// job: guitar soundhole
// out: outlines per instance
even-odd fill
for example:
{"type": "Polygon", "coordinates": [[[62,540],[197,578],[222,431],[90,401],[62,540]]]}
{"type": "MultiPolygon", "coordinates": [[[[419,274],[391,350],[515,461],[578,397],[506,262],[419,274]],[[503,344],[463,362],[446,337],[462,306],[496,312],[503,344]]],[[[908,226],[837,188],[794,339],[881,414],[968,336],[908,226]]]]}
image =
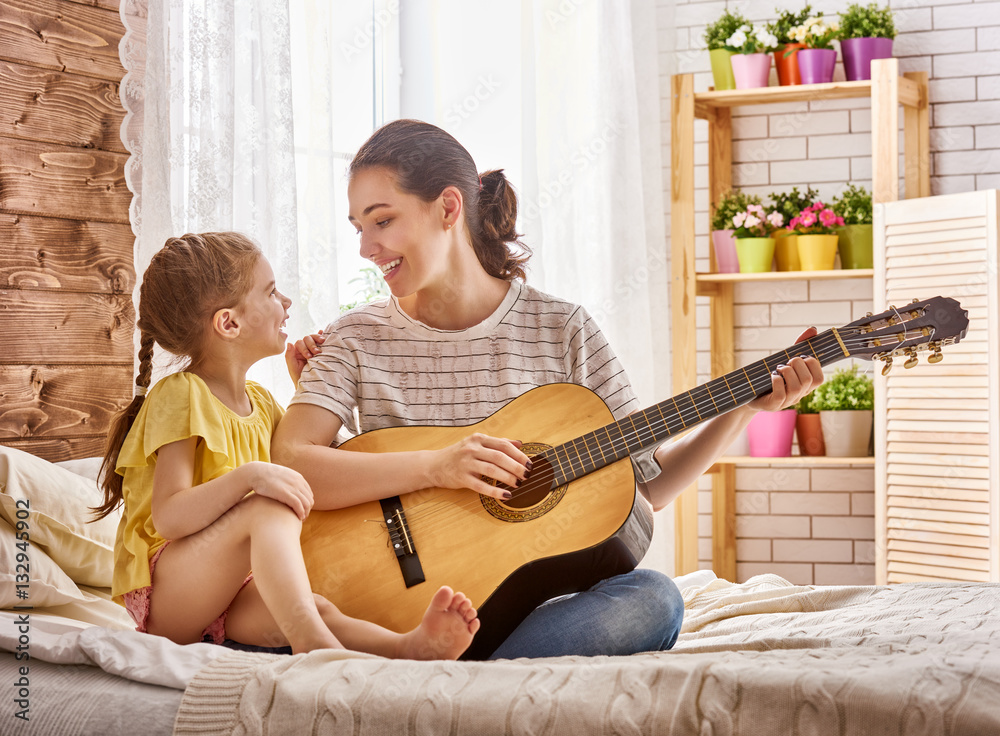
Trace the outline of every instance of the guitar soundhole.
{"type": "Polygon", "coordinates": [[[565,494],[568,484],[553,487],[555,476],[551,463],[541,454],[551,447],[540,443],[524,443],[521,449],[532,459],[532,468],[526,481],[519,487],[510,487],[491,479],[486,479],[490,484],[511,491],[512,499],[504,501],[485,496],[480,497],[484,506],[489,513],[499,519],[512,522],[525,521],[540,517],[553,508],[565,494]]]}

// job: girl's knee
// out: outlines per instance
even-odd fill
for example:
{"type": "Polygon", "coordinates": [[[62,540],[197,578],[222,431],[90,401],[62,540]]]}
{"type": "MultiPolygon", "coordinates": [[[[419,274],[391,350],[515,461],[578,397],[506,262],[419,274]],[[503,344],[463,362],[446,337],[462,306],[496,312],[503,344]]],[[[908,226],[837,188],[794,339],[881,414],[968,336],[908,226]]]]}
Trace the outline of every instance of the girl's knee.
{"type": "Polygon", "coordinates": [[[668,576],[657,571],[646,569],[638,569],[629,574],[637,592],[632,603],[641,610],[640,617],[645,618],[644,630],[648,632],[649,640],[647,648],[659,650],[671,649],[680,633],[684,612],[684,604],[682,596],[674,581],[668,576]]]}

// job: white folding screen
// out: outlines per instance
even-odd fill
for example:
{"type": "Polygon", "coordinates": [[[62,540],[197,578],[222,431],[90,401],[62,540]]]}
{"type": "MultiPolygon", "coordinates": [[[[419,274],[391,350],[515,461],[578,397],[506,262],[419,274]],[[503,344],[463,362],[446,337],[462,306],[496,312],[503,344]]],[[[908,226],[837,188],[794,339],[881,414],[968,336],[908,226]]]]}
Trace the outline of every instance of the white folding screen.
{"type": "Polygon", "coordinates": [[[991,190],[886,203],[875,206],[875,311],[934,296],[956,298],[969,313],[969,330],[960,344],[945,348],[943,361],[931,365],[922,357],[918,366],[906,371],[898,360],[886,377],[880,377],[876,398],[876,575],[878,584],[924,580],[1000,581],[1000,364],[997,359],[1000,318],[998,303],[998,190],[991,190]]]}

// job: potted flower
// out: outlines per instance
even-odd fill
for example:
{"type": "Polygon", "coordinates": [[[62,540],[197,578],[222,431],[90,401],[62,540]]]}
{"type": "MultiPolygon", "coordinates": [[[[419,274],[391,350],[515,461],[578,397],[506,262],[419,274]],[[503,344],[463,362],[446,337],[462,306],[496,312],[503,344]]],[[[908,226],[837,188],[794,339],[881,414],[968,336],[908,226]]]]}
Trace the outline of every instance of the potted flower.
{"type": "Polygon", "coordinates": [[[748,22],[740,12],[726,9],[717,21],[706,26],[704,33],[704,40],[709,51],[715,90],[730,90],[735,89],[735,82],[730,61],[733,51],[726,47],[726,41],[739,28],[748,22]]]}
{"type": "Polygon", "coordinates": [[[796,411],[793,407],[785,410],[773,411],[761,411],[756,413],[747,426],[747,435],[750,457],[787,457],[791,455],[792,442],[796,424],[796,411]]]}
{"type": "Polygon", "coordinates": [[[774,231],[783,225],[782,214],[772,210],[766,212],[761,204],[751,204],[744,210],[736,214],[733,219],[735,240],[740,272],[745,273],[770,271],[774,253],[774,231]]]}
{"type": "Polygon", "coordinates": [[[715,207],[712,219],[712,241],[716,262],[717,273],[738,273],[740,268],[735,245],[733,218],[739,213],[746,211],[748,206],[761,204],[760,198],[755,195],[748,195],[736,190],[731,190],[722,197],[715,207]]]}
{"type": "Polygon", "coordinates": [[[859,372],[856,364],[848,368],[839,369],[813,392],[812,406],[819,411],[827,455],[837,457],[859,457],[867,455],[871,437],[874,400],[874,383],[870,376],[859,372]]]}
{"type": "Polygon", "coordinates": [[[817,201],[812,205],[805,208],[789,222],[791,229],[798,234],[798,249],[801,271],[817,270],[833,270],[837,253],[838,239],[836,228],[843,225],[843,220],[821,201],[817,201]]]}
{"type": "Polygon", "coordinates": [[[771,61],[770,53],[778,46],[777,38],[763,26],[755,27],[748,23],[744,23],[726,41],[726,47],[734,52],[730,60],[737,89],[764,87],[768,86],[771,61]]]}
{"type": "Polygon", "coordinates": [[[871,192],[851,184],[837,197],[832,202],[832,209],[845,223],[838,231],[838,245],[842,268],[848,269],[865,268],[873,268],[873,251],[872,200],[871,192]]]}
{"type": "MultiPolygon", "coordinates": [[[[808,187],[805,193],[800,193],[798,187],[794,187],[788,192],[775,192],[768,195],[773,208],[782,214],[784,223],[788,223],[804,209],[810,206],[819,196],[818,191],[808,187]]],[[[782,228],[774,232],[775,242],[775,258],[777,271],[797,271],[801,269],[798,253],[798,238],[796,233],[789,229],[782,228]]]]}
{"type": "Polygon", "coordinates": [[[825,20],[820,12],[818,15],[808,18],[800,25],[791,30],[790,35],[793,39],[804,45],[797,54],[801,82],[805,84],[824,83],[832,82],[836,60],[836,52],[831,43],[837,36],[839,29],[838,23],[825,20]]]}
{"type": "Polygon", "coordinates": [[[814,405],[815,392],[808,394],[796,404],[796,436],[799,448],[799,454],[805,456],[822,456],[826,454],[820,414],[818,409],[814,405]]]}
{"type": "Polygon", "coordinates": [[[783,86],[800,84],[800,78],[796,51],[804,46],[800,43],[795,41],[790,36],[791,29],[800,25],[812,14],[812,8],[807,3],[802,10],[797,13],[777,8],[778,18],[767,25],[767,29],[777,38],[779,46],[773,53],[779,84],[783,86]]]}
{"type": "Polygon", "coordinates": [[[847,81],[867,80],[871,78],[871,63],[873,59],[891,58],[893,41],[896,31],[892,12],[888,5],[880,8],[874,0],[866,6],[856,3],[850,4],[840,16],[840,28],[839,37],[843,57],[845,74],[847,81]]]}

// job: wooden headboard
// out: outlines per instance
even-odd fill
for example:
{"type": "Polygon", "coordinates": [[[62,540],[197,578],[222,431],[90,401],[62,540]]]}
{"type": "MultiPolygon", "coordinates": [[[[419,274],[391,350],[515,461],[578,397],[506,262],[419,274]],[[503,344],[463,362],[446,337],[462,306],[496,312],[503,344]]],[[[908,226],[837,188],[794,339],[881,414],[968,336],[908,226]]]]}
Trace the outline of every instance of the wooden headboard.
{"type": "Polygon", "coordinates": [[[124,73],[117,53],[123,32],[117,0],[0,0],[0,442],[55,461],[102,454],[110,418],[130,399],[133,368],[133,236],[129,224],[130,193],[125,185],[124,168],[128,155],[118,135],[124,114],[119,99],[119,83],[124,73]]]}

